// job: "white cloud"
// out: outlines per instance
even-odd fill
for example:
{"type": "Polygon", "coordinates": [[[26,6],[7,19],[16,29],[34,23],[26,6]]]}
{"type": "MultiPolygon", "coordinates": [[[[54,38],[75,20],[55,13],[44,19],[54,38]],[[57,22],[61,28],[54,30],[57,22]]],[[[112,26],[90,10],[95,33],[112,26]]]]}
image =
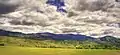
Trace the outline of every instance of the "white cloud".
{"type": "Polygon", "coordinates": [[[113,28],[110,27],[112,26],[107,26],[107,24],[114,24],[115,22],[115,25],[120,22],[119,15],[120,12],[118,12],[120,9],[115,7],[114,6],[109,8],[109,7],[107,6],[111,4],[116,5],[114,0],[114,3],[113,0],[106,0],[99,0],[98,2],[96,0],[90,1],[92,0],[84,0],[85,4],[84,4],[80,4],[76,3],[83,0],[75,0],[77,1],[71,0],[65,0],[66,2],[66,7],[68,11],[68,12],[66,15],[64,12],[64,14],[57,12],[56,11],[56,7],[49,5],[47,5],[45,4],[46,0],[23,0],[24,2],[24,4],[19,7],[16,12],[14,12],[7,14],[3,15],[6,17],[0,18],[0,28],[12,31],[16,31],[25,33],[38,32],[44,32],[61,33],[82,33],[82,34],[91,36],[92,35],[97,35],[93,37],[104,35],[108,35],[109,34],[104,34],[108,29],[114,32],[115,33],[108,33],[114,35],[120,35],[116,33],[120,33],[118,26],[113,28]],[[106,8],[110,11],[101,11],[103,8],[106,8]],[[71,17],[68,17],[68,13],[69,15],[71,11],[73,13],[71,17]],[[84,6],[82,8],[85,8],[85,10],[80,10],[81,9],[80,5],[84,6]],[[101,9],[96,11],[96,7],[99,8],[101,9]],[[95,2],[97,2],[97,3],[100,2],[100,4],[96,4],[95,2]],[[87,2],[87,6],[86,8],[85,5],[87,2]],[[75,10],[78,9],[80,9],[79,10],[75,10]],[[104,3],[105,1],[105,4],[103,4],[104,3]],[[106,6],[108,7],[103,7],[106,6]],[[112,3],[110,2],[112,1],[112,3]],[[91,10],[92,8],[92,12],[91,10]],[[102,1],[102,4],[101,3],[102,1]],[[91,5],[88,5],[89,4],[91,5]]]}

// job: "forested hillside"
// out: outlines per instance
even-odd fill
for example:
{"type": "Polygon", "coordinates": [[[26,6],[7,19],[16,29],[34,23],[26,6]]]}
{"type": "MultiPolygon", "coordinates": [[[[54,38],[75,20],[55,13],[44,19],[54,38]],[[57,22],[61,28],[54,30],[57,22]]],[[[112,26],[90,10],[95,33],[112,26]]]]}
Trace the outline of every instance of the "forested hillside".
{"type": "MultiPolygon", "coordinates": [[[[117,40],[117,43],[109,42],[105,42],[110,40],[101,40],[104,42],[98,42],[87,40],[82,41],[76,40],[43,40],[45,39],[41,40],[43,39],[39,40],[31,39],[18,37],[14,37],[0,36],[0,45],[3,46],[17,46],[26,47],[30,47],[45,48],[65,48],[80,49],[120,49],[120,45],[119,47],[120,43],[120,39],[117,40]]],[[[111,37],[109,38],[106,37],[105,39],[111,39],[111,37]]],[[[112,41],[114,41],[113,39],[112,41]]]]}

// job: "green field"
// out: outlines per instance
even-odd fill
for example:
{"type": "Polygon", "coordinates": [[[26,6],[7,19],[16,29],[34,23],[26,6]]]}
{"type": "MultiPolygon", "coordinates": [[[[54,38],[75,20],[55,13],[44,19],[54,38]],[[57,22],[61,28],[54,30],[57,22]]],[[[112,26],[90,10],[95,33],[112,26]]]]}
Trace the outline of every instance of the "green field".
{"type": "Polygon", "coordinates": [[[85,49],[81,49],[83,50],[79,49],[62,49],[56,48],[58,49],[52,48],[37,48],[23,47],[0,47],[0,55],[120,55],[120,51],[118,50],[106,50],[98,49],[100,50],[94,49],[96,50],[85,49]]]}

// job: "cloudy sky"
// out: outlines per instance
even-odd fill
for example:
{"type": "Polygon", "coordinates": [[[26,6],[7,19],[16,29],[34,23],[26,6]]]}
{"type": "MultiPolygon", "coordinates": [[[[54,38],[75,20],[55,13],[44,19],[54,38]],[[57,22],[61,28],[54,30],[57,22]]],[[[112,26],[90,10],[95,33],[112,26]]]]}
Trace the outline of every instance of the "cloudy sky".
{"type": "Polygon", "coordinates": [[[9,8],[8,11],[2,14],[2,12],[4,11],[0,11],[0,29],[8,30],[13,31],[21,32],[26,33],[46,32],[59,33],[79,33],[90,36],[98,37],[103,35],[107,35],[120,36],[120,17],[120,7],[119,9],[120,3],[113,0],[75,0],[77,1],[71,0],[65,0],[65,5],[67,6],[63,7],[67,10],[67,13],[57,12],[56,10],[57,8],[55,6],[47,4],[46,3],[47,0],[0,0],[0,8],[3,8],[5,9],[6,7],[9,8]],[[4,7],[3,7],[3,3],[4,3],[4,7]],[[9,9],[12,9],[12,11],[10,10],[9,9]]]}

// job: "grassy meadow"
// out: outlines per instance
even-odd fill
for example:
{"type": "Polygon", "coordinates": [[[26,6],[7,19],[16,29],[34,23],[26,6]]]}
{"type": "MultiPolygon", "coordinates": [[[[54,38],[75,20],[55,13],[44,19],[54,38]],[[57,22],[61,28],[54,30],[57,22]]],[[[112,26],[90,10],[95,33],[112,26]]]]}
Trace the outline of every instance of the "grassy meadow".
{"type": "Polygon", "coordinates": [[[99,50],[95,49],[67,49],[53,48],[38,48],[24,47],[11,47],[5,46],[7,47],[0,47],[0,55],[120,55],[120,51],[118,50],[109,50],[97,49],[99,50]]]}
{"type": "Polygon", "coordinates": [[[99,46],[97,43],[86,41],[80,42],[82,41],[75,41],[67,40],[63,41],[47,40],[37,40],[25,38],[11,37],[2,36],[1,38],[0,36],[0,55],[120,55],[120,50],[118,49],[119,50],[112,49],[110,50],[109,48],[105,49],[102,49],[100,44],[99,46]],[[97,48],[100,47],[100,49],[97,48]],[[78,48],[79,47],[81,48],[78,48]]]}

